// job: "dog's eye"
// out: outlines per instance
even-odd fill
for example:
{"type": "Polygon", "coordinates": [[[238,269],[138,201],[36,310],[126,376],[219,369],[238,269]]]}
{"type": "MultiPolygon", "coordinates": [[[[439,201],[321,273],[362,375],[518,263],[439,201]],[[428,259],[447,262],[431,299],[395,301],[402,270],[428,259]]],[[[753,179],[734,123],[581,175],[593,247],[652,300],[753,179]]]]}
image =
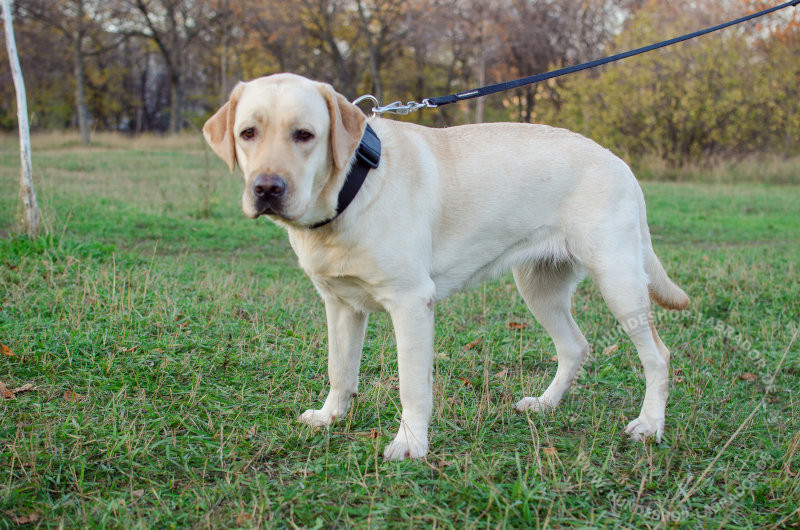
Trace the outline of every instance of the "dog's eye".
{"type": "Polygon", "coordinates": [[[240,137],[245,140],[250,140],[254,138],[256,134],[255,129],[251,127],[252,128],[247,128],[241,131],[240,133],[240,137]]]}
{"type": "Polygon", "coordinates": [[[307,142],[314,138],[314,134],[306,130],[301,129],[294,132],[294,140],[297,142],[307,142]]]}

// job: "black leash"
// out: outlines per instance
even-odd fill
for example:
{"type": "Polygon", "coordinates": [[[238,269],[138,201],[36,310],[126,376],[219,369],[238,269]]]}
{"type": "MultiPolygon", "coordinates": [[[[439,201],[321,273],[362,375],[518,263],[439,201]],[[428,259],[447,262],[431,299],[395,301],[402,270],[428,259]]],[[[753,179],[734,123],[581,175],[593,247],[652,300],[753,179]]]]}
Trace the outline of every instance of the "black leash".
{"type": "Polygon", "coordinates": [[[547,80],[603,65],[672,45],[752,20],[785,8],[800,5],[800,0],[793,0],[783,4],[734,20],[709,28],[604,58],[510,81],[491,85],[464,92],[443,96],[424,99],[419,103],[412,101],[404,105],[400,101],[381,107],[371,109],[377,114],[382,114],[388,112],[399,114],[406,114],[424,108],[435,108],[456,102],[480,97],[547,80]]]}

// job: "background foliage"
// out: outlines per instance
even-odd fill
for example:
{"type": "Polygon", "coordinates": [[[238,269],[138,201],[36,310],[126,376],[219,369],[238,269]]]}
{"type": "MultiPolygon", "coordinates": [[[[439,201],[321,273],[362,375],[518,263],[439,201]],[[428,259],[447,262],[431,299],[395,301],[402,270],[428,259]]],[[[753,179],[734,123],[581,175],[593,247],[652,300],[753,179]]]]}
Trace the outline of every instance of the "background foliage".
{"type": "MultiPolygon", "coordinates": [[[[797,138],[800,131],[798,85],[800,78],[799,41],[797,31],[770,33],[767,28],[746,26],[634,58],[605,68],[595,75],[569,78],[562,83],[558,105],[550,105],[542,113],[544,119],[582,132],[634,160],[650,154],[676,166],[716,156],[733,157],[746,153],[761,152],[796,153],[798,148],[797,138]]],[[[730,11],[705,5],[657,2],[648,4],[634,14],[613,41],[613,49],[629,49],[674,36],[736,15],[730,11]]]]}
{"type": "MultiPolygon", "coordinates": [[[[34,128],[55,129],[77,126],[84,105],[91,130],[162,131],[196,127],[223,101],[236,81],[282,71],[291,71],[331,83],[348,98],[372,92],[384,102],[423,98],[522,76],[637,46],[720,22],[765,5],[764,0],[694,1],[660,2],[639,0],[298,0],[16,0],[15,15],[34,128]]],[[[573,128],[634,159],[649,156],[662,158],[673,164],[757,152],[797,154],[800,65],[800,14],[790,10],[751,24],[569,78],[414,116],[415,120],[439,126],[486,120],[541,121],[573,128]]],[[[15,126],[14,100],[5,55],[0,60],[0,127],[9,130],[15,126]]]]}

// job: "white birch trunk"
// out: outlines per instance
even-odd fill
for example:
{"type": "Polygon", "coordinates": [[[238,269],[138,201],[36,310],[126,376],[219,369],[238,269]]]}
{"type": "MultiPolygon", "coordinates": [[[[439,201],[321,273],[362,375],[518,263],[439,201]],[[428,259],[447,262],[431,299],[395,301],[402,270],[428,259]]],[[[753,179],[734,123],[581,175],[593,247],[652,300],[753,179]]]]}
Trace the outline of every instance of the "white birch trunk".
{"type": "Polygon", "coordinates": [[[17,111],[20,145],[21,170],[20,183],[20,195],[23,206],[23,221],[25,229],[30,237],[38,235],[41,217],[37,202],[33,184],[29,128],[25,87],[17,52],[13,27],[10,0],[1,0],[2,4],[6,43],[11,71],[15,87],[17,100],[17,111]]]}

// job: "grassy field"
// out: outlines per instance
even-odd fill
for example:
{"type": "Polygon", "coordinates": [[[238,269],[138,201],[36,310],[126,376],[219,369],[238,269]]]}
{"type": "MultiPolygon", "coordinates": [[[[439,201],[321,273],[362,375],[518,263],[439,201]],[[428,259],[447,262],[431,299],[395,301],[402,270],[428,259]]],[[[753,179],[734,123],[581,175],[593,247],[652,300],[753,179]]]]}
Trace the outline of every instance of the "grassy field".
{"type": "Polygon", "coordinates": [[[392,327],[384,314],[371,317],[362,368],[361,391],[350,414],[328,431],[305,427],[294,420],[307,407],[320,405],[326,391],[326,340],[323,305],[298,267],[283,233],[266,220],[245,220],[239,209],[240,181],[203,147],[199,135],[175,139],[99,137],[91,148],[79,147],[71,136],[36,137],[33,161],[49,234],[34,241],[16,235],[18,152],[15,138],[0,139],[0,344],[0,379],[7,389],[0,399],[0,526],[165,528],[172,527],[630,527],[697,526],[742,528],[800,526],[800,366],[797,335],[800,321],[800,187],[792,185],[644,182],[655,247],[669,273],[693,297],[689,311],[677,314],[656,310],[659,330],[673,357],[666,435],[662,443],[632,443],[621,434],[627,422],[638,414],[645,387],[639,361],[589,280],[580,287],[574,299],[575,317],[594,349],[570,395],[555,412],[536,416],[514,413],[515,400],[541,392],[555,373],[554,347],[523,306],[509,275],[438,305],[431,455],[426,460],[387,463],[380,457],[398,423],[397,371],[392,327]]]}

